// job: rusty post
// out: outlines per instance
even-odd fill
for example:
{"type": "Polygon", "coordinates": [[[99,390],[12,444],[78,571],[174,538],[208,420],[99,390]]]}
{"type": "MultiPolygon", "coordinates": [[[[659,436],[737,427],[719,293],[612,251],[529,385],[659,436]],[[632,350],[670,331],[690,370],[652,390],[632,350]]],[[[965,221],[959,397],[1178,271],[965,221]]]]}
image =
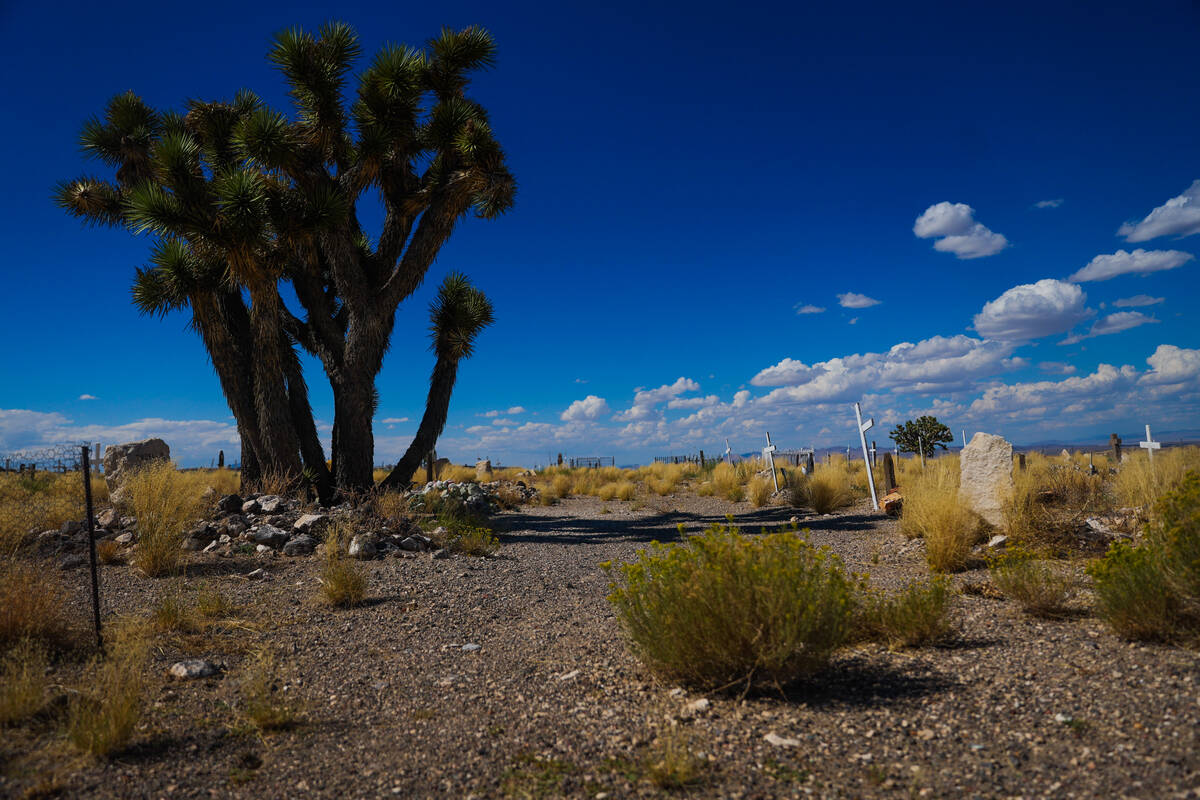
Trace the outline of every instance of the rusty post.
{"type": "Polygon", "coordinates": [[[99,598],[98,563],[95,539],[95,528],[93,502],[91,488],[89,456],[90,447],[83,445],[81,449],[82,463],[82,476],[84,487],[89,549],[89,556],[91,576],[91,587],[94,627],[98,649],[103,653],[104,648],[101,626],[99,598]]]}

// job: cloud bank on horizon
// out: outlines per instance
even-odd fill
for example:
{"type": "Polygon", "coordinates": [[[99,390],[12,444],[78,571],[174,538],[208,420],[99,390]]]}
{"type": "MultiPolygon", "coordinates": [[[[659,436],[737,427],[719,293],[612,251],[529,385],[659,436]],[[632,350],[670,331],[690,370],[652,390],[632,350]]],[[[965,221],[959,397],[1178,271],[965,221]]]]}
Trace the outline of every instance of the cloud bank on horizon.
{"type": "MultiPolygon", "coordinates": [[[[1082,376],[1070,361],[1046,360],[1035,365],[1030,349],[1055,336],[1062,347],[1159,323],[1154,315],[1129,309],[1103,314],[1090,303],[1082,283],[1124,280],[1188,267],[1196,258],[1181,249],[1137,249],[1097,255],[1064,280],[1050,277],[1009,287],[959,323],[975,335],[951,330],[913,342],[901,341],[881,351],[834,355],[813,363],[787,356],[738,377],[744,385],[716,393],[695,377],[679,376],[654,388],[636,387],[628,400],[591,392],[546,416],[556,422],[535,421],[536,399],[478,413],[488,424],[451,426],[439,442],[439,450],[465,458],[484,454],[512,463],[545,463],[544,455],[565,450],[619,455],[621,461],[644,461],[660,451],[695,451],[729,438],[739,450],[752,449],[768,429],[783,446],[841,444],[854,432],[848,404],[859,400],[878,421],[877,438],[886,439],[886,427],[924,413],[937,416],[955,429],[994,430],[1019,441],[1060,436],[1106,424],[1125,425],[1151,407],[1162,418],[1185,420],[1200,411],[1200,351],[1164,341],[1145,354],[1142,365],[1101,363],[1082,376]],[[1025,369],[1054,377],[1034,380],[1004,380],[1025,369]]],[[[235,454],[239,442],[233,420],[147,418],[116,425],[77,424],[64,413],[0,408],[0,452],[66,441],[120,442],[155,436],[166,438],[181,463],[208,464],[219,448],[235,454]]],[[[934,239],[934,249],[967,260],[998,255],[1010,246],[1008,239],[978,222],[971,205],[947,202],[934,203],[918,216],[911,230],[918,239],[934,239]]],[[[1200,180],[1118,232],[1128,242],[1141,242],[1164,236],[1180,238],[1200,233],[1200,180]]],[[[409,443],[415,423],[407,416],[380,416],[376,442],[377,462],[393,461],[409,443]]],[[[882,302],[866,294],[850,291],[835,295],[838,305],[847,309],[870,309],[882,302]]],[[[1119,309],[1164,307],[1165,297],[1136,294],[1112,302],[1119,309]]],[[[798,315],[823,313],[822,298],[808,297],[792,306],[798,315]]],[[[1062,199],[1034,204],[1039,208],[1058,208],[1062,199]]]]}

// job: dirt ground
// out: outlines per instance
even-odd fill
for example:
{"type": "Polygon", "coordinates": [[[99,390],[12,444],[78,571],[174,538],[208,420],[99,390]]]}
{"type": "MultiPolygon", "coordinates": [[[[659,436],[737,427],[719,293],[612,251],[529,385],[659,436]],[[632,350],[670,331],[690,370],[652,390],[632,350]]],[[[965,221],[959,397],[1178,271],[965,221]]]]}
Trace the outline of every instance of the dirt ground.
{"type": "MultiPolygon", "coordinates": [[[[246,631],[201,642],[163,644],[153,652],[148,709],[131,747],[106,762],[89,762],[26,732],[3,731],[1,794],[18,797],[34,786],[67,797],[455,797],[619,797],[667,795],[734,798],[801,797],[1200,797],[1200,654],[1190,650],[1120,641],[1088,610],[1087,593],[1081,593],[1079,614],[1051,622],[1026,616],[1011,602],[971,594],[955,600],[956,638],[942,646],[893,652],[876,645],[841,651],[826,671],[782,696],[707,697],[658,682],[630,655],[606,597],[609,579],[598,564],[629,559],[651,540],[676,540],[679,522],[691,533],[731,513],[745,532],[784,523],[796,512],[689,496],[655,499],[635,510],[626,502],[580,498],[503,513],[494,520],[502,545],[496,558],[410,556],[365,562],[370,600],[362,607],[334,611],[316,601],[318,558],[192,557],[187,586],[206,582],[243,605],[246,631]],[[304,725],[260,736],[238,719],[237,702],[248,649],[265,643],[279,653],[286,694],[303,709],[304,725]],[[697,780],[684,788],[662,789],[652,781],[652,766],[673,750],[697,755],[697,780]],[[167,681],[166,667],[184,655],[207,658],[225,668],[217,677],[185,682],[167,681]],[[269,574],[263,581],[245,577],[260,566],[269,574]]],[[[920,543],[904,540],[894,522],[861,506],[832,516],[799,515],[815,543],[830,545],[853,571],[869,572],[873,583],[893,587],[927,572],[920,543]]],[[[107,614],[148,608],[167,586],[120,565],[102,570],[107,614]]],[[[86,619],[86,569],[68,572],[86,619]]],[[[956,575],[956,583],[983,581],[985,571],[956,575]]]]}

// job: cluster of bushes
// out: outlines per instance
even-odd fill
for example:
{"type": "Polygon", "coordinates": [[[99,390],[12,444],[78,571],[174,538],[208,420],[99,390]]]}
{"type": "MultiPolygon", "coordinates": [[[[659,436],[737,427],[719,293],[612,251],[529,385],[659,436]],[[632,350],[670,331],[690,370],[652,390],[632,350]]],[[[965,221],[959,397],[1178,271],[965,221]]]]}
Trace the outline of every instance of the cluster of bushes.
{"type": "Polygon", "coordinates": [[[837,648],[857,640],[881,640],[893,645],[921,644],[946,635],[950,592],[944,580],[912,585],[896,595],[869,590],[864,579],[847,573],[837,555],[812,545],[797,531],[744,537],[736,527],[716,526],[679,544],[654,544],[631,563],[604,566],[618,575],[609,597],[636,653],[651,669],[667,677],[708,689],[785,685],[822,669],[837,648]]]}

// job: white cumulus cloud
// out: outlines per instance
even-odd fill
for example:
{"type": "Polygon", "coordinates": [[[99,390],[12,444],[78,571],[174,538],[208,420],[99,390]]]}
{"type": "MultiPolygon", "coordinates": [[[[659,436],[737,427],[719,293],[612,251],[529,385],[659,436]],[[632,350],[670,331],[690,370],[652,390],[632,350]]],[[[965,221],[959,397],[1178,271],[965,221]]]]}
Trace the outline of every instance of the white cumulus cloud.
{"type": "Polygon", "coordinates": [[[972,259],[993,255],[1008,247],[1008,240],[1002,234],[996,233],[974,219],[974,209],[966,204],[942,201],[927,208],[916,220],[913,227],[914,234],[920,238],[935,238],[934,249],[955,254],[959,259],[972,259]]]}
{"type": "Polygon", "coordinates": [[[660,404],[687,392],[698,391],[700,387],[697,382],[685,377],[680,377],[674,383],[664,385],[652,390],[637,389],[632,407],[619,414],[617,418],[626,421],[634,421],[647,419],[653,416],[656,407],[660,404]]]}
{"type": "Polygon", "coordinates": [[[585,399],[575,401],[562,413],[560,418],[565,421],[595,420],[612,413],[605,399],[595,395],[588,395],[585,399]]]}
{"type": "Polygon", "coordinates": [[[1200,233],[1200,180],[1195,180],[1182,194],[1172,198],[1153,210],[1140,222],[1122,224],[1117,234],[1132,243],[1147,241],[1162,236],[1174,236],[1181,237],[1200,233]]]}
{"type": "Polygon", "coordinates": [[[1152,370],[1141,377],[1141,383],[1153,386],[1168,386],[1186,383],[1200,382],[1200,349],[1188,349],[1166,344],[1157,346],[1155,352],[1146,359],[1152,370]]]}
{"type": "Polygon", "coordinates": [[[1009,289],[997,298],[988,302],[974,318],[974,329],[985,338],[1011,342],[1025,341],[1064,332],[1093,315],[1093,311],[1086,307],[1086,294],[1075,284],[1053,279],[1044,279],[1032,284],[1022,284],[1009,289]]]}
{"type": "Polygon", "coordinates": [[[1120,249],[1116,253],[1096,256],[1087,265],[1069,277],[1069,281],[1075,282],[1107,280],[1125,274],[1133,274],[1147,275],[1154,272],[1174,269],[1194,259],[1192,254],[1176,250],[1165,250],[1149,251],[1138,248],[1130,252],[1120,249]]]}
{"type": "Polygon", "coordinates": [[[798,315],[802,315],[822,313],[826,310],[826,308],[810,304],[802,304],[798,303],[795,307],[795,310],[798,315]]]}

